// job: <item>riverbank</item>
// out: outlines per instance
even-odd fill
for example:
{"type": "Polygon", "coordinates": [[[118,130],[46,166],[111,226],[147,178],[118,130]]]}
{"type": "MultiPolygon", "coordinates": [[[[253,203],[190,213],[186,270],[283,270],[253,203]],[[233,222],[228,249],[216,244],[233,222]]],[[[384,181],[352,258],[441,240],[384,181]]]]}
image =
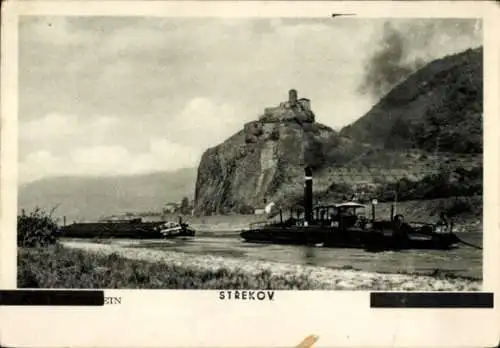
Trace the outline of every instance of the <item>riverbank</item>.
{"type": "Polygon", "coordinates": [[[92,288],[105,289],[254,289],[291,289],[304,290],[316,288],[316,284],[302,276],[291,277],[277,276],[266,270],[249,275],[243,271],[231,271],[225,268],[205,269],[180,265],[178,262],[163,263],[125,258],[120,254],[109,250],[83,250],[59,245],[45,248],[18,248],[18,288],[79,288],[88,289],[92,288]]]}
{"type": "Polygon", "coordinates": [[[466,291],[480,290],[482,281],[471,279],[451,276],[437,272],[435,276],[404,274],[384,274],[346,269],[334,269],[323,267],[297,265],[265,261],[245,260],[236,258],[207,255],[195,255],[179,252],[158,250],[103,244],[67,241],[61,246],[44,249],[19,249],[19,287],[109,288],[202,289],[241,289],[312,290],[316,289],[335,290],[466,291]]]}

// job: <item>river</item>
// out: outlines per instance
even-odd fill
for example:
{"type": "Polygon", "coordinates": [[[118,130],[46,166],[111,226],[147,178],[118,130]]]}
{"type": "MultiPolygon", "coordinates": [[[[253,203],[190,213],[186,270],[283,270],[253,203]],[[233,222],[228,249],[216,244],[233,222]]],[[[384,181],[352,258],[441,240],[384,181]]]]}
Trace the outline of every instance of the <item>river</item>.
{"type": "MultiPolygon", "coordinates": [[[[134,240],[124,239],[104,240],[99,242],[118,245],[150,248],[158,250],[182,252],[188,254],[221,256],[251,260],[260,260],[284,263],[326,267],[337,269],[351,269],[371,272],[394,273],[412,273],[429,274],[436,270],[459,276],[482,279],[482,251],[462,244],[456,249],[444,251],[440,250],[409,250],[403,251],[367,252],[361,249],[333,248],[302,246],[288,245],[258,244],[243,242],[235,233],[219,234],[214,236],[212,232],[205,232],[201,231],[196,238],[182,238],[167,240],[134,240]]],[[[456,234],[463,240],[482,247],[482,232],[465,232],[456,234]]]]}

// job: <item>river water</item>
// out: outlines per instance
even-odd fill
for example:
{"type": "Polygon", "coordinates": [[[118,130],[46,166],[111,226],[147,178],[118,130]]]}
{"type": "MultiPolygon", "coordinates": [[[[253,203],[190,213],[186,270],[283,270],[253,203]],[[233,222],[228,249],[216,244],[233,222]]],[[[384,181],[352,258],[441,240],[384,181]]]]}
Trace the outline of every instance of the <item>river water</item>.
{"type": "MultiPolygon", "coordinates": [[[[262,260],[286,263],[368,271],[372,272],[395,273],[406,272],[427,274],[436,270],[460,276],[482,279],[482,251],[471,247],[460,244],[459,248],[447,251],[437,250],[409,250],[405,251],[367,252],[361,249],[334,248],[247,243],[241,240],[238,235],[233,233],[216,235],[212,233],[201,231],[196,238],[183,238],[167,240],[131,240],[115,239],[108,243],[138,247],[151,248],[158,250],[174,251],[197,255],[210,255],[245,259],[250,260],[262,260]]],[[[478,246],[482,246],[482,233],[478,232],[456,233],[463,240],[478,246]]]]}

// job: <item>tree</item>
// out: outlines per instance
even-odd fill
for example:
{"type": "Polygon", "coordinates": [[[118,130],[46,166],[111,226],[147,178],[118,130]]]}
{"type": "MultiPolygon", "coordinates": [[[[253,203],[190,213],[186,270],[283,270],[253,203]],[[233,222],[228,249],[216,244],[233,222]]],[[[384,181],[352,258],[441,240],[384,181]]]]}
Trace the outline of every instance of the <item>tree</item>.
{"type": "Polygon", "coordinates": [[[183,197],[183,198],[180,205],[180,213],[183,214],[189,214],[190,212],[190,205],[188,197],[183,197]]]}
{"type": "Polygon", "coordinates": [[[407,123],[400,117],[396,119],[396,120],[391,128],[387,139],[385,143],[385,147],[391,149],[399,149],[409,147],[407,146],[412,145],[413,135],[407,123]]]}

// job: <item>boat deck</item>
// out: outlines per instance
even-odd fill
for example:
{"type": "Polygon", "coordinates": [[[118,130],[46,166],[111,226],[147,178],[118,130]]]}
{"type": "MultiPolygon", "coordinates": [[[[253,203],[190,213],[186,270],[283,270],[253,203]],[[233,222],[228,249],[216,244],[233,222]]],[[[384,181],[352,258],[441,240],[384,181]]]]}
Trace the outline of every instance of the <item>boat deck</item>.
{"type": "Polygon", "coordinates": [[[327,226],[316,226],[293,226],[287,227],[275,226],[271,226],[248,230],[241,233],[241,237],[248,242],[267,243],[301,244],[306,245],[322,244],[326,247],[347,247],[371,249],[443,249],[448,249],[452,247],[454,234],[445,233],[441,234],[421,234],[417,232],[408,234],[406,238],[396,235],[387,230],[382,231],[357,228],[351,228],[347,230],[338,229],[327,226]]]}

